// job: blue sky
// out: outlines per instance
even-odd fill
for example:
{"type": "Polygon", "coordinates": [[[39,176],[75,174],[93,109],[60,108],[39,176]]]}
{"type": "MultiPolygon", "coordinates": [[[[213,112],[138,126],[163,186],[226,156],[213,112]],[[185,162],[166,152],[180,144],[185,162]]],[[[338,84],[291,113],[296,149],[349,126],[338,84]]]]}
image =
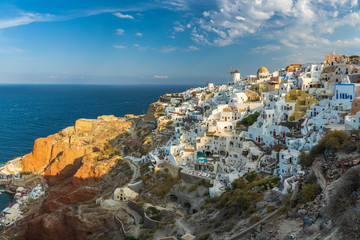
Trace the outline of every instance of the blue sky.
{"type": "Polygon", "coordinates": [[[360,55],[360,14],[357,0],[293,0],[165,0],[143,1],[129,0],[105,1],[83,0],[44,1],[36,0],[0,0],[0,83],[61,83],[92,84],[203,84],[207,82],[224,83],[229,80],[230,67],[234,65],[243,75],[254,74],[260,66],[266,66],[271,72],[292,63],[322,62],[325,54],[331,51],[348,55],[360,55]]]}

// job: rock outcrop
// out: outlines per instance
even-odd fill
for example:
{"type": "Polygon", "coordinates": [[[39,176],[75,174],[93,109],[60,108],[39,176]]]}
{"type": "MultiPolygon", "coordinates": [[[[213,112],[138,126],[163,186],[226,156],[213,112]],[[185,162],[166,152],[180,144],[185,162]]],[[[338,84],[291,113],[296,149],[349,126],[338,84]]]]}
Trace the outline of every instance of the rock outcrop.
{"type": "Polygon", "coordinates": [[[144,120],[149,123],[155,124],[157,123],[157,119],[162,113],[164,109],[163,105],[161,103],[157,102],[150,104],[147,112],[145,116],[144,115],[144,120]]]}
{"type": "MultiPolygon", "coordinates": [[[[100,180],[104,178],[105,184],[113,181],[120,185],[125,183],[131,176],[131,168],[126,164],[118,162],[117,158],[110,154],[116,151],[108,142],[124,134],[128,137],[133,125],[131,119],[119,118],[112,116],[102,116],[92,120],[82,119],[76,121],[75,126],[69,127],[56,134],[35,140],[33,151],[24,157],[22,163],[23,171],[44,176],[50,187],[41,206],[23,222],[24,239],[84,239],[104,227],[104,222],[99,219],[102,217],[111,219],[111,212],[99,209],[90,213],[82,212],[81,208],[87,208],[85,202],[92,200],[105,189],[100,180]],[[115,175],[110,173],[117,168],[115,175]]],[[[114,191],[106,187],[106,191],[114,191]]]]}
{"type": "Polygon", "coordinates": [[[85,177],[80,174],[85,172],[85,170],[81,170],[82,167],[89,169],[91,164],[96,169],[95,161],[90,161],[91,158],[97,155],[96,150],[104,148],[104,143],[113,139],[122,134],[127,133],[132,125],[132,121],[127,121],[123,118],[117,118],[113,116],[102,116],[95,120],[83,119],[77,120],[75,126],[66,128],[57,134],[35,140],[34,150],[23,158],[23,171],[32,173],[45,175],[47,177],[50,186],[56,185],[66,178],[75,174],[79,179],[83,179],[91,177],[100,177],[99,172],[89,171],[95,175],[93,176],[87,172],[85,177]],[[82,163],[86,155],[86,164],[82,163]]]}
{"type": "MultiPolygon", "coordinates": [[[[100,207],[95,199],[102,198],[109,198],[116,187],[121,187],[130,180],[133,174],[132,168],[127,161],[121,159],[121,156],[131,155],[139,157],[155,148],[164,144],[170,138],[174,131],[173,127],[165,126],[154,133],[153,131],[156,127],[157,118],[161,111],[162,106],[155,104],[152,115],[155,119],[154,124],[145,121],[143,116],[128,115],[124,118],[117,118],[113,116],[102,116],[92,120],[84,119],[77,120],[75,125],[64,129],[58,133],[35,141],[34,148],[31,153],[22,158],[22,170],[28,174],[25,179],[40,179],[47,182],[49,186],[44,197],[30,204],[31,209],[26,212],[24,218],[20,220],[6,234],[12,239],[16,233],[19,239],[97,239],[105,237],[111,239],[121,239],[118,227],[113,218],[113,212],[100,207]]],[[[25,186],[31,181],[24,181],[25,186]]]]}

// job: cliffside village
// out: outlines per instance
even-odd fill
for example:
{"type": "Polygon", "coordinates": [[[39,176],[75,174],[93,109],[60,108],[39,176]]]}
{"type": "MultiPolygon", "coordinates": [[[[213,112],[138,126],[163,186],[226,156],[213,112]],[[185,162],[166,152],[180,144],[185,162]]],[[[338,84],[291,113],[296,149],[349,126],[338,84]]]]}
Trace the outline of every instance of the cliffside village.
{"type": "Polygon", "coordinates": [[[332,52],[325,57],[324,63],[312,64],[291,64],[285,68],[271,73],[264,67],[259,68],[256,75],[249,75],[242,78],[239,71],[231,71],[231,79],[226,85],[216,86],[212,83],[208,83],[206,87],[191,89],[179,94],[166,94],[160,97],[158,104],[164,106],[163,116],[158,119],[158,124],[169,122],[176,124],[174,137],[167,142],[166,146],[156,149],[146,156],[143,156],[142,161],[151,161],[154,167],[159,164],[169,164],[181,168],[181,174],[211,181],[213,185],[209,190],[210,197],[220,196],[234,180],[250,172],[262,172],[279,175],[281,182],[278,191],[286,193],[294,188],[299,177],[303,173],[298,161],[301,152],[308,153],[313,146],[317,144],[323,135],[332,130],[341,130],[346,131],[359,128],[360,120],[360,64],[358,56],[352,56],[338,55],[332,52]],[[249,118],[254,120],[247,125],[249,118]]]}
{"type": "MultiPolygon", "coordinates": [[[[206,87],[190,89],[182,93],[165,94],[154,104],[163,108],[161,116],[156,119],[158,128],[167,124],[176,126],[174,134],[166,144],[139,158],[131,156],[124,157],[132,161],[143,162],[152,162],[152,169],[161,164],[170,169],[180,169],[181,177],[209,180],[212,185],[209,189],[209,196],[213,198],[219,196],[229,188],[236,179],[250,173],[257,172],[279,175],[281,184],[273,189],[285,194],[294,189],[300,177],[304,173],[298,163],[299,157],[302,152],[308,153],[327,132],[334,130],[348,131],[352,129],[359,129],[360,123],[360,57],[339,55],[332,52],[325,57],[324,63],[291,64],[285,68],[271,73],[264,67],[259,68],[256,75],[241,76],[238,70],[231,71],[231,79],[227,84],[219,86],[209,82],[206,87]]],[[[48,185],[38,185],[29,192],[20,187],[13,193],[15,202],[0,213],[0,225],[9,226],[22,216],[22,209],[30,199],[34,200],[44,195],[48,185]]],[[[6,185],[13,179],[21,178],[22,158],[17,158],[0,168],[0,183],[6,185]]],[[[136,198],[139,194],[127,187],[116,189],[112,196],[115,201],[128,201],[136,198]]]]}

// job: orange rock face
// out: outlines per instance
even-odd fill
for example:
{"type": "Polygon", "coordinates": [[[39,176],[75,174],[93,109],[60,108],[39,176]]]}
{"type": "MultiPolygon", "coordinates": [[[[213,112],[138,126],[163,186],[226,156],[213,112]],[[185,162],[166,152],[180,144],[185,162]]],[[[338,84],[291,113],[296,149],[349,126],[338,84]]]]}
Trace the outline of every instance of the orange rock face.
{"type": "Polygon", "coordinates": [[[33,151],[29,154],[23,158],[23,171],[26,172],[32,172],[36,173],[38,170],[43,169],[43,167],[49,164],[51,156],[54,139],[55,138],[51,135],[46,138],[40,138],[36,140],[35,141],[33,151]]]}
{"type": "MultiPolygon", "coordinates": [[[[86,156],[88,160],[92,156],[94,148],[103,149],[104,143],[109,140],[113,139],[119,135],[128,131],[133,123],[122,118],[117,118],[113,116],[103,116],[95,120],[81,119],[77,120],[75,126],[66,128],[59,133],[45,138],[40,138],[35,141],[34,147],[32,152],[23,158],[23,171],[46,175],[49,182],[50,186],[56,185],[66,178],[75,174],[82,164],[82,159],[86,156]]],[[[97,170],[95,165],[91,169],[88,163],[83,167],[89,169],[80,171],[76,176],[80,179],[84,179],[90,177],[99,177],[102,170],[97,170]]]]}
{"type": "Polygon", "coordinates": [[[93,186],[100,178],[108,173],[112,168],[116,164],[114,160],[103,160],[99,162],[93,160],[98,153],[93,153],[94,149],[104,149],[104,143],[115,138],[121,134],[126,133],[132,125],[132,123],[122,118],[116,118],[112,116],[107,116],[92,120],[87,120],[83,119],[76,121],[75,127],[69,127],[56,134],[44,138],[36,139],[33,151],[23,158],[23,171],[44,175],[50,187],[49,192],[41,208],[26,221],[24,239],[84,239],[102,226],[103,222],[97,222],[93,219],[86,219],[80,211],[76,210],[78,203],[90,200],[97,196],[100,189],[93,186]]]}

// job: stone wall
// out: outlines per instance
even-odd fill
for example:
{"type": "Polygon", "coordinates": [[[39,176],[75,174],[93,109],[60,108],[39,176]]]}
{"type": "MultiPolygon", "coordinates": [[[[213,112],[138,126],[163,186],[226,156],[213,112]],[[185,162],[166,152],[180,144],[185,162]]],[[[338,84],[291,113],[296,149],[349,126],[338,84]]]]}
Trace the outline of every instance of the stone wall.
{"type": "Polygon", "coordinates": [[[315,175],[317,179],[317,183],[319,184],[322,189],[325,189],[327,185],[326,180],[323,174],[321,166],[321,162],[317,161],[316,160],[312,167],[313,172],[315,175]]]}
{"type": "Polygon", "coordinates": [[[143,219],[143,226],[144,228],[153,229],[156,225],[160,223],[160,222],[149,218],[140,206],[136,203],[132,201],[128,201],[128,207],[133,210],[137,212],[143,219]]]}
{"type": "Polygon", "coordinates": [[[179,174],[179,167],[177,167],[173,165],[169,162],[168,161],[164,161],[164,166],[168,169],[170,174],[174,177],[177,177],[179,174]]]}
{"type": "Polygon", "coordinates": [[[192,175],[181,172],[180,173],[181,180],[182,178],[185,182],[194,184],[198,183],[198,181],[202,179],[202,178],[192,175]]]}

